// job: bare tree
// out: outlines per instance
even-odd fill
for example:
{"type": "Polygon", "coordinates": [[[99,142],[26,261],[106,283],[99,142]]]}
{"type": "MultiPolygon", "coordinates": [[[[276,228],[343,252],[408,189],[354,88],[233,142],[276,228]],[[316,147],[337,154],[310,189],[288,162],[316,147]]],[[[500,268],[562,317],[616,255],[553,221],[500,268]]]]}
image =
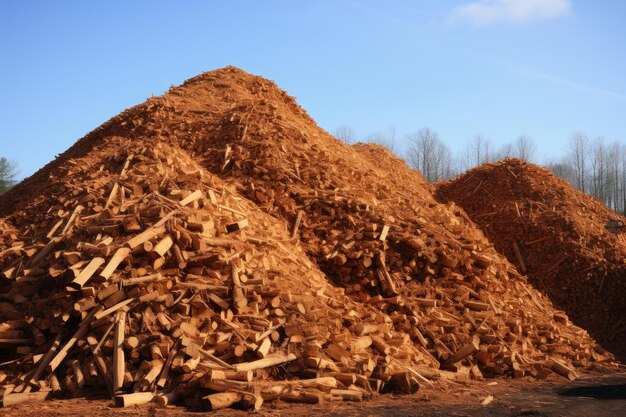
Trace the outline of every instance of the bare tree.
{"type": "Polygon", "coordinates": [[[386,148],[393,153],[397,155],[399,151],[399,145],[397,140],[396,131],[395,127],[390,126],[383,131],[377,131],[373,133],[366,136],[365,141],[369,143],[377,144],[386,148]]]}
{"type": "Polygon", "coordinates": [[[578,131],[571,135],[568,145],[569,149],[568,154],[575,171],[575,182],[573,182],[574,186],[585,193],[586,167],[586,160],[588,148],[588,137],[584,132],[578,131]]]}
{"type": "Polygon", "coordinates": [[[614,142],[606,148],[606,195],[605,200],[608,207],[616,211],[623,211],[621,204],[620,188],[621,170],[622,170],[621,163],[621,147],[618,142],[614,142]]]}
{"type": "Polygon", "coordinates": [[[511,158],[515,156],[515,152],[512,144],[508,143],[499,148],[495,155],[495,160],[501,160],[507,158],[511,158]]]}
{"type": "Polygon", "coordinates": [[[356,142],[357,137],[356,133],[353,128],[347,125],[340,125],[335,131],[334,136],[345,143],[350,144],[356,142]]]}
{"type": "Polygon", "coordinates": [[[549,161],[545,162],[544,166],[550,170],[554,174],[566,180],[572,184],[575,179],[575,169],[567,158],[564,158],[563,160],[555,162],[556,161],[549,161]]]}
{"type": "Polygon", "coordinates": [[[447,146],[442,142],[438,142],[436,154],[437,156],[437,161],[438,173],[434,181],[448,179],[458,174],[457,173],[454,167],[454,161],[455,159],[447,146]]]}
{"type": "Polygon", "coordinates": [[[536,146],[533,140],[529,136],[525,135],[520,135],[517,139],[513,147],[514,156],[527,162],[534,162],[536,155],[536,146]]]}
{"type": "Polygon", "coordinates": [[[10,160],[5,157],[0,157],[0,194],[5,192],[14,184],[15,178],[17,174],[17,164],[13,161],[10,160]]]}
{"type": "Polygon", "coordinates": [[[605,142],[604,137],[597,137],[594,141],[591,147],[591,194],[603,201],[606,201],[605,188],[606,184],[605,171],[606,159],[605,142]]]}
{"type": "Polygon", "coordinates": [[[476,166],[482,165],[484,163],[490,162],[494,161],[495,157],[490,140],[479,134],[477,134],[467,145],[463,156],[461,160],[463,169],[468,170],[476,166]]]}
{"type": "Polygon", "coordinates": [[[423,128],[417,132],[407,137],[411,144],[407,152],[407,157],[409,165],[423,174],[427,181],[434,182],[448,178],[454,175],[452,154],[443,142],[439,139],[438,134],[429,128],[423,128]]]}
{"type": "Polygon", "coordinates": [[[622,145],[621,155],[622,163],[621,161],[622,168],[622,172],[621,185],[620,187],[621,191],[622,209],[621,213],[626,216],[626,145],[622,145]]]}
{"type": "Polygon", "coordinates": [[[619,213],[626,214],[626,145],[616,142],[607,144],[604,137],[599,136],[590,143],[587,135],[582,132],[576,132],[570,137],[567,156],[559,163],[549,163],[545,165],[556,174],[566,179],[576,188],[591,195],[604,202],[606,206],[619,213]]]}

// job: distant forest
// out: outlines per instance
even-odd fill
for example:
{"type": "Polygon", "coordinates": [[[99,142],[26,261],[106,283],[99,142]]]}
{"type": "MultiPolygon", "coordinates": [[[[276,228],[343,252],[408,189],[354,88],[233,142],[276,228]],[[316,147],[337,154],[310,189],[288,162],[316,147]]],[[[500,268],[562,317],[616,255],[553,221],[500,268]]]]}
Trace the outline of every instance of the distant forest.
{"type": "MultiPolygon", "coordinates": [[[[541,154],[532,138],[522,135],[513,142],[499,148],[494,147],[490,140],[481,135],[474,136],[465,147],[454,152],[441,140],[436,132],[428,127],[406,136],[407,147],[401,152],[395,129],[391,127],[383,131],[368,135],[361,141],[382,145],[403,159],[413,168],[422,173],[430,183],[450,178],[482,164],[496,161],[506,158],[519,158],[531,163],[542,165],[566,180],[576,188],[597,198],[619,214],[626,215],[626,144],[617,141],[608,143],[603,137],[590,138],[585,132],[575,132],[569,137],[565,156],[561,160],[547,158],[541,154]]],[[[359,141],[355,132],[350,126],[341,126],[334,131],[337,138],[347,143],[354,143],[359,141]]]]}

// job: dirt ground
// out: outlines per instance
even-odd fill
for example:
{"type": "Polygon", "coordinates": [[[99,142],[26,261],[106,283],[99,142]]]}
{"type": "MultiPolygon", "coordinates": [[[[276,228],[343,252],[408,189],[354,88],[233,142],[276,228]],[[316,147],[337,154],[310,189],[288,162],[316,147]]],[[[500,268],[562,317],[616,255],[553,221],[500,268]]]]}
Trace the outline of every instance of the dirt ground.
{"type": "MultiPolygon", "coordinates": [[[[335,416],[339,417],[360,416],[456,416],[529,416],[552,417],[562,416],[583,417],[626,416],[626,372],[607,376],[587,375],[573,382],[555,379],[540,382],[523,379],[519,380],[475,381],[465,384],[456,383],[431,387],[423,386],[415,395],[384,395],[370,401],[359,403],[328,403],[315,405],[290,404],[279,401],[265,404],[257,414],[261,416],[335,416]],[[493,400],[487,405],[481,405],[482,400],[493,395],[493,400]]],[[[76,417],[80,416],[99,417],[144,416],[173,417],[186,417],[197,416],[201,413],[181,407],[171,407],[160,409],[151,404],[123,409],[113,407],[112,401],[108,399],[73,399],[24,404],[6,409],[0,409],[0,416],[41,417],[76,417]]],[[[240,417],[253,413],[236,410],[223,410],[211,414],[222,416],[240,417]]]]}

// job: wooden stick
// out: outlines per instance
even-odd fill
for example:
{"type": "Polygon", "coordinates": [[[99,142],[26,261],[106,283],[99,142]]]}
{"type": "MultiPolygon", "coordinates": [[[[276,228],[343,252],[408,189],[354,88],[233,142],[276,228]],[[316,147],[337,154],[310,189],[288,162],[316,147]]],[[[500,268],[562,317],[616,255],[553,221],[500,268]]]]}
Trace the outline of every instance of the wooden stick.
{"type": "Polygon", "coordinates": [[[178,267],[181,270],[186,268],[187,264],[187,263],[180,248],[177,244],[173,244],[172,248],[177,261],[178,267]]]}
{"type": "Polygon", "coordinates": [[[74,382],[78,385],[79,388],[83,388],[85,384],[85,380],[84,375],[82,371],[80,362],[77,360],[72,360],[70,364],[74,378],[74,382]]]}
{"type": "Polygon", "coordinates": [[[464,303],[465,307],[469,308],[470,310],[479,311],[485,311],[489,310],[490,306],[490,304],[473,301],[465,301],[464,303]]]}
{"type": "Polygon", "coordinates": [[[12,393],[0,396],[1,402],[0,407],[7,407],[15,405],[26,402],[35,401],[43,401],[47,399],[52,391],[41,391],[33,393],[12,393]]]}
{"type": "Polygon", "coordinates": [[[172,362],[174,358],[178,352],[178,342],[176,342],[170,349],[165,363],[162,369],[161,375],[159,377],[155,385],[159,388],[164,388],[167,383],[172,362]]]}
{"type": "Polygon", "coordinates": [[[520,267],[520,271],[522,274],[526,274],[527,269],[525,263],[518,245],[517,242],[514,241],[512,244],[517,259],[520,267]]]}
{"type": "Polygon", "coordinates": [[[433,383],[433,382],[428,379],[414,369],[410,368],[407,368],[409,371],[410,372],[419,379],[424,382],[431,386],[435,385],[433,383]]]}
{"type": "Polygon", "coordinates": [[[480,338],[476,335],[472,337],[470,342],[451,356],[446,362],[448,365],[456,363],[478,351],[480,347],[480,338]]]}
{"type": "Polygon", "coordinates": [[[243,293],[241,282],[239,276],[238,270],[234,262],[231,262],[231,270],[232,292],[233,298],[232,296],[233,307],[238,315],[244,310],[247,305],[247,299],[243,293]]]}
{"type": "Polygon", "coordinates": [[[105,261],[102,257],[94,257],[89,263],[80,273],[69,285],[71,288],[80,289],[93,275],[96,271],[105,261]]]}
{"type": "Polygon", "coordinates": [[[117,193],[119,187],[117,182],[115,182],[113,186],[109,196],[105,204],[104,208],[105,210],[110,206],[114,199],[117,193]]]}
{"type": "Polygon", "coordinates": [[[260,334],[256,334],[254,339],[255,343],[259,343],[260,342],[264,339],[270,336],[273,332],[282,327],[282,324],[278,324],[276,325],[271,327],[264,332],[260,334]]]}
{"type": "Polygon", "coordinates": [[[61,232],[61,235],[65,234],[73,224],[76,218],[84,209],[83,205],[78,205],[74,210],[67,223],[61,232]]]}
{"type": "Polygon", "coordinates": [[[577,377],[575,371],[570,368],[559,361],[552,359],[551,362],[551,367],[553,371],[562,376],[570,380],[575,380],[577,377]]]}
{"type": "Polygon", "coordinates": [[[546,236],[542,238],[541,238],[526,242],[525,245],[526,246],[530,246],[547,240],[553,238],[553,236],[546,236]]]}
{"type": "Polygon", "coordinates": [[[236,371],[242,371],[262,369],[274,366],[293,361],[297,359],[296,355],[292,353],[288,354],[278,353],[271,356],[255,361],[242,363],[234,365],[236,371]]]}
{"type": "Polygon", "coordinates": [[[35,265],[36,265],[42,260],[53,250],[57,243],[61,242],[61,237],[57,236],[57,237],[51,239],[35,256],[30,262],[29,264],[34,266],[35,265]]]}
{"type": "Polygon", "coordinates": [[[117,250],[104,269],[100,272],[100,276],[105,279],[109,278],[117,268],[122,261],[130,255],[130,249],[126,247],[122,247],[117,250]]]}
{"type": "Polygon", "coordinates": [[[90,312],[81,323],[77,331],[63,346],[46,367],[47,371],[51,374],[60,365],[76,342],[83,337],[84,337],[88,330],[91,323],[95,317],[96,313],[101,309],[100,305],[91,310],[90,312]]]}
{"type": "Polygon", "coordinates": [[[221,393],[211,394],[202,398],[208,404],[211,411],[213,411],[228,408],[235,404],[243,399],[243,395],[239,393],[231,392],[223,392],[221,393]]]}
{"type": "Polygon", "coordinates": [[[152,274],[140,277],[124,279],[120,281],[122,287],[153,282],[157,282],[163,280],[163,276],[159,273],[155,273],[157,274],[152,274]]]}
{"type": "Polygon", "coordinates": [[[38,368],[33,375],[30,381],[31,385],[35,385],[39,380],[43,374],[46,368],[55,355],[59,348],[60,344],[61,336],[60,332],[55,338],[52,345],[44,357],[39,364],[38,368]]]}
{"type": "Polygon", "coordinates": [[[333,398],[337,398],[346,401],[354,401],[358,402],[363,401],[363,392],[359,391],[343,389],[333,389],[329,392],[333,398]]]}
{"type": "Polygon", "coordinates": [[[149,390],[152,385],[161,372],[163,368],[164,363],[162,359],[155,359],[150,362],[150,367],[148,371],[141,380],[140,385],[143,391],[149,390]]]}
{"type": "Polygon", "coordinates": [[[221,209],[238,214],[242,216],[246,216],[247,214],[239,210],[228,207],[223,205],[217,204],[216,206],[221,209]]]}
{"type": "Polygon", "coordinates": [[[185,206],[198,199],[202,197],[202,192],[199,190],[197,190],[192,193],[178,203],[182,206],[185,206]]]}
{"type": "Polygon", "coordinates": [[[157,236],[160,234],[165,232],[165,228],[162,224],[158,226],[154,226],[135,236],[126,242],[126,245],[131,249],[132,249],[157,236]]]}
{"type": "Polygon", "coordinates": [[[152,226],[153,228],[157,228],[163,225],[174,216],[178,213],[179,213],[179,209],[174,209],[164,216],[156,223],[152,226]]]}
{"type": "Polygon", "coordinates": [[[173,243],[171,236],[167,235],[166,235],[156,244],[152,250],[152,252],[157,254],[162,257],[164,256],[171,247],[173,243]]]}
{"type": "Polygon", "coordinates": [[[266,358],[272,345],[271,341],[269,338],[265,338],[261,343],[257,349],[256,351],[258,356],[261,358],[266,358]]]}
{"type": "Polygon", "coordinates": [[[112,378],[111,372],[109,370],[106,363],[103,358],[99,353],[101,347],[116,324],[115,320],[110,325],[105,331],[103,335],[98,343],[92,350],[92,354],[96,361],[96,364],[99,370],[101,376],[105,382],[110,395],[113,396],[114,394],[112,378]]]}
{"type": "Polygon", "coordinates": [[[291,239],[293,239],[297,236],[299,228],[304,212],[301,210],[299,211],[298,211],[294,224],[294,226],[291,235],[291,239]]]}
{"type": "Polygon", "coordinates": [[[34,339],[30,338],[0,338],[0,344],[9,344],[24,345],[29,344],[34,342],[34,339]]]}
{"type": "Polygon", "coordinates": [[[59,381],[57,377],[53,372],[49,377],[49,384],[51,388],[53,393],[57,393],[61,392],[61,387],[59,381]]]}
{"type": "Polygon", "coordinates": [[[113,358],[113,367],[112,371],[113,381],[113,391],[117,392],[122,388],[124,380],[125,364],[123,345],[124,341],[125,321],[126,315],[124,311],[119,311],[117,315],[114,339],[113,358]]]}
{"type": "Polygon", "coordinates": [[[130,394],[120,395],[114,396],[114,402],[116,407],[128,407],[134,405],[138,405],[150,403],[154,399],[155,394],[148,392],[136,392],[130,394]]]}
{"type": "Polygon", "coordinates": [[[380,254],[375,257],[379,265],[377,272],[379,279],[382,278],[382,281],[385,285],[385,291],[390,295],[397,295],[399,294],[394,283],[387,270],[384,257],[384,254],[380,254]]]}
{"type": "Polygon", "coordinates": [[[180,396],[177,390],[174,389],[166,393],[159,392],[154,396],[153,401],[157,403],[160,408],[164,408],[168,405],[172,404],[176,402],[180,396]]]}
{"type": "Polygon", "coordinates": [[[60,227],[63,222],[63,219],[60,219],[51,229],[47,235],[46,237],[49,239],[55,234],[56,230],[60,227]]]}
{"type": "Polygon", "coordinates": [[[95,320],[99,320],[114,312],[119,310],[134,301],[134,298],[129,298],[119,303],[114,305],[106,310],[100,311],[95,315],[95,320]]]}
{"type": "Polygon", "coordinates": [[[223,367],[223,368],[230,369],[235,369],[237,368],[236,367],[227,363],[216,357],[210,353],[202,349],[198,349],[199,353],[206,357],[206,358],[223,367]]]}

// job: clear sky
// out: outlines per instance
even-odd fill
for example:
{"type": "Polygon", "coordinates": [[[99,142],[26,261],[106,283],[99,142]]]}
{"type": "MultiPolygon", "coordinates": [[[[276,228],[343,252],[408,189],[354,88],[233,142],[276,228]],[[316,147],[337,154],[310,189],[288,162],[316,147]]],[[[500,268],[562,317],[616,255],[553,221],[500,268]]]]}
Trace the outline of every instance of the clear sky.
{"type": "Polygon", "coordinates": [[[454,151],[476,134],[481,133],[497,145],[512,141],[522,133],[535,139],[544,154],[560,155],[570,133],[584,129],[590,136],[604,135],[608,141],[626,141],[626,1],[539,0],[360,0],[138,1],[4,1],[0,2],[0,154],[18,161],[21,177],[30,175],[85,134],[116,114],[201,72],[232,65],[273,80],[297,99],[319,125],[332,133],[339,125],[351,125],[360,137],[394,125],[400,137],[429,125],[454,151]]]}

